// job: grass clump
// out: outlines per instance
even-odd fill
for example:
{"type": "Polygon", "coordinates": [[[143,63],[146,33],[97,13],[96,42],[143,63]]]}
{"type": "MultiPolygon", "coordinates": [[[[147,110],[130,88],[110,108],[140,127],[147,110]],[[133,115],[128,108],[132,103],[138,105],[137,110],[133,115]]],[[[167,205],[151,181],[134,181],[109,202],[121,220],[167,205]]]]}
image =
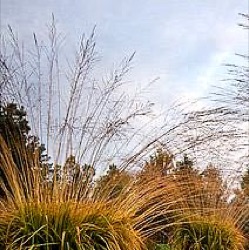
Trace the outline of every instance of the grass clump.
{"type": "Polygon", "coordinates": [[[236,227],[234,222],[222,219],[222,218],[207,216],[195,216],[195,218],[191,218],[191,222],[182,224],[176,232],[174,239],[173,249],[186,250],[190,249],[197,250],[201,249],[204,250],[239,250],[244,249],[245,238],[243,237],[243,233],[236,227]]]}
{"type": "Polygon", "coordinates": [[[130,220],[124,211],[117,211],[113,206],[108,208],[106,204],[100,204],[96,202],[83,204],[66,203],[62,203],[34,204],[26,204],[21,208],[11,211],[6,210],[4,215],[0,218],[1,237],[0,242],[1,249],[49,249],[53,250],[60,249],[99,249],[122,250],[131,248],[137,250],[143,249],[143,244],[139,235],[130,224],[130,220]]]}

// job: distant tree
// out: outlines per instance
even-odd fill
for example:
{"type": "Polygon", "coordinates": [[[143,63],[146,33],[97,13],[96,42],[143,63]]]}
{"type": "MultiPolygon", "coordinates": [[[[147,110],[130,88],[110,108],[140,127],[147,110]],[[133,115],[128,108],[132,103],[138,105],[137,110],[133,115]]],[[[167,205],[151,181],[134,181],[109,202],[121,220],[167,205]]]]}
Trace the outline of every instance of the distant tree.
{"type": "Polygon", "coordinates": [[[166,150],[162,149],[163,148],[158,148],[154,154],[150,156],[149,155],[150,159],[147,161],[146,161],[141,171],[139,172],[138,177],[141,178],[139,177],[145,178],[146,176],[150,178],[153,178],[157,176],[164,176],[168,174],[173,171],[174,171],[174,156],[166,150]]]}
{"type": "Polygon", "coordinates": [[[115,198],[119,196],[123,189],[125,189],[130,182],[133,178],[131,174],[124,170],[120,170],[115,164],[111,164],[106,174],[102,176],[97,180],[95,189],[96,196],[99,193],[108,198],[115,198]]]}
{"type": "MultiPolygon", "coordinates": [[[[25,112],[23,107],[19,108],[18,109],[17,104],[13,103],[7,103],[6,105],[2,104],[0,104],[0,133],[2,137],[10,149],[16,147],[25,145],[28,139],[28,134],[30,130],[30,128],[26,119],[26,112],[25,112]]],[[[12,149],[13,153],[18,153],[13,151],[12,149]]],[[[15,158],[17,158],[17,155],[15,155],[15,158]]]]}
{"type": "Polygon", "coordinates": [[[182,182],[185,181],[187,182],[191,178],[199,178],[199,171],[195,168],[194,167],[194,163],[189,157],[187,154],[184,154],[182,160],[176,162],[176,167],[173,172],[172,174],[177,177],[177,179],[181,180],[182,182]]]}
{"type": "Polygon", "coordinates": [[[194,164],[192,160],[190,160],[188,155],[186,154],[184,154],[183,159],[182,161],[178,161],[176,164],[177,168],[176,167],[177,172],[179,170],[183,170],[187,169],[190,170],[192,169],[194,164]]]}
{"type": "Polygon", "coordinates": [[[223,204],[225,201],[226,203],[228,198],[227,187],[227,183],[223,180],[222,176],[222,172],[215,166],[211,164],[209,164],[204,170],[201,174],[202,178],[201,180],[202,182],[201,195],[200,193],[201,198],[202,206],[207,207],[211,207],[216,208],[223,204]]]}
{"type": "Polygon", "coordinates": [[[62,169],[61,177],[63,181],[71,183],[85,182],[86,183],[92,183],[94,175],[95,175],[95,171],[93,167],[91,165],[85,164],[82,166],[76,161],[75,156],[71,155],[67,158],[67,159],[62,169]]]}
{"type": "MultiPolygon", "coordinates": [[[[44,153],[45,149],[44,145],[40,143],[38,137],[29,134],[31,129],[30,129],[24,108],[25,107],[20,107],[15,103],[5,103],[7,104],[0,103],[0,135],[6,144],[11,153],[11,155],[16,166],[20,171],[25,172],[25,169],[33,166],[34,155],[36,152],[36,156],[42,168],[42,164],[45,164],[46,156],[44,153]]],[[[4,181],[6,186],[8,187],[8,183],[6,183],[6,179],[4,173],[0,167],[0,176],[4,181]]],[[[0,196],[3,196],[3,191],[0,187],[0,196]]]]}
{"type": "Polygon", "coordinates": [[[65,194],[70,196],[75,199],[75,198],[79,199],[82,197],[75,197],[76,194],[86,195],[90,192],[93,185],[93,179],[95,175],[95,169],[91,165],[87,164],[82,165],[76,161],[75,156],[71,155],[67,159],[63,165],[59,164],[54,164],[52,163],[46,164],[45,168],[42,169],[44,179],[50,188],[53,189],[54,185],[58,185],[61,186],[61,189],[64,189],[65,194]],[[72,193],[66,193],[70,191],[75,190],[74,194],[72,193]]]}
{"type": "Polygon", "coordinates": [[[249,168],[247,168],[245,173],[242,175],[241,186],[243,193],[246,197],[249,197],[249,168]]]}
{"type": "MultiPolygon", "coordinates": [[[[141,171],[136,175],[138,184],[139,181],[144,182],[144,179],[154,179],[159,181],[164,180],[162,181],[168,182],[167,181],[176,183],[177,192],[182,189],[185,191],[189,188],[188,181],[191,179],[194,172],[196,177],[197,170],[196,172],[193,167],[193,163],[186,154],[184,155],[182,161],[175,161],[173,153],[172,154],[167,150],[160,148],[156,150],[156,151],[144,165],[141,171]]],[[[152,235],[149,239],[147,243],[149,249],[156,249],[160,247],[167,249],[167,244],[172,236],[173,228],[172,227],[158,231],[152,235]]],[[[174,222],[172,219],[174,216],[172,211],[172,218],[168,215],[169,217],[167,219],[164,215],[156,216],[152,222],[159,225],[163,222],[168,221],[169,224],[174,222]]],[[[145,206],[145,209],[149,209],[149,207],[153,202],[157,203],[159,201],[155,200],[154,202],[150,201],[148,207],[145,206]]],[[[175,207],[176,210],[178,208],[174,206],[172,201],[172,207],[170,208],[173,212],[175,207]]]]}

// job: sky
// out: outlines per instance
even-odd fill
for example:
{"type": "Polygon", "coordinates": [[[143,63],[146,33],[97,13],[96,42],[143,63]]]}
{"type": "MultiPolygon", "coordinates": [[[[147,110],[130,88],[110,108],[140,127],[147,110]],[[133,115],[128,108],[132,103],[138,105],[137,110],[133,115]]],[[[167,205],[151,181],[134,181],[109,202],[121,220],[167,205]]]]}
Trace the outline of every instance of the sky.
{"type": "Polygon", "coordinates": [[[107,70],[124,58],[136,51],[133,67],[130,77],[135,83],[146,84],[155,78],[159,78],[149,91],[150,98],[161,105],[166,106],[169,102],[179,99],[186,100],[207,95],[213,85],[219,86],[222,79],[226,78],[226,69],[223,64],[236,62],[237,58],[234,53],[245,53],[247,49],[247,33],[236,25],[244,20],[237,13],[248,13],[248,0],[242,0],[132,0],[62,0],[58,1],[46,0],[1,0],[1,29],[3,33],[9,23],[18,34],[20,39],[28,43],[34,31],[42,37],[47,35],[46,25],[51,22],[51,14],[54,14],[59,29],[65,37],[66,42],[65,46],[76,46],[78,40],[82,33],[89,34],[96,24],[96,35],[97,49],[101,59],[100,65],[107,70]]]}

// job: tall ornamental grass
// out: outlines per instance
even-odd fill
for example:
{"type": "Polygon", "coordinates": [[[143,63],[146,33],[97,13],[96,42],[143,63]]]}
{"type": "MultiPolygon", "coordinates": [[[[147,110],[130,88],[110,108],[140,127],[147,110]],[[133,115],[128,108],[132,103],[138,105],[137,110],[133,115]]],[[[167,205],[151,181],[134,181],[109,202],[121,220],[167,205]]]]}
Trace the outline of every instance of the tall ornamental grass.
{"type": "Polygon", "coordinates": [[[0,166],[8,182],[8,188],[2,179],[0,183],[1,187],[5,191],[5,195],[0,204],[0,243],[1,249],[109,249],[113,250],[138,249],[146,249],[147,239],[156,232],[171,226],[163,221],[174,215],[174,223],[181,212],[181,208],[184,203],[183,198],[177,191],[175,183],[166,179],[153,179],[138,182],[132,178],[117,196],[112,198],[108,195],[119,181],[115,178],[115,183],[110,184],[110,189],[108,193],[106,188],[96,194],[93,187],[89,186],[87,193],[83,187],[84,183],[58,182],[55,177],[50,185],[43,179],[41,168],[35,157],[28,167],[23,164],[21,169],[16,167],[13,161],[12,156],[4,141],[0,137],[0,166]],[[176,204],[181,205],[176,210],[176,204]]]}

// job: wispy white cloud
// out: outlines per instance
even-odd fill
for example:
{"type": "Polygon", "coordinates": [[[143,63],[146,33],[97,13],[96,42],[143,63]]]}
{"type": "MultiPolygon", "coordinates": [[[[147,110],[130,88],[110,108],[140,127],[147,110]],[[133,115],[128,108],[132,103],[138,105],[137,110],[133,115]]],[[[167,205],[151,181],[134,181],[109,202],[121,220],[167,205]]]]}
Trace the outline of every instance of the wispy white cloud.
{"type": "Polygon", "coordinates": [[[191,96],[199,96],[206,92],[211,84],[215,84],[224,72],[222,64],[234,59],[234,52],[243,53],[247,39],[236,25],[239,21],[238,13],[247,11],[247,0],[228,0],[224,1],[218,0],[203,0],[170,1],[159,0],[153,1],[147,0],[127,1],[104,0],[106,1],[96,0],[89,1],[63,0],[59,2],[49,0],[39,1],[21,0],[6,0],[2,2],[1,24],[3,30],[7,23],[11,24],[24,40],[30,40],[33,31],[38,31],[44,38],[46,34],[46,24],[50,21],[52,11],[58,21],[59,28],[65,34],[68,41],[65,46],[72,46],[84,31],[89,33],[93,26],[97,24],[97,36],[98,48],[103,59],[102,67],[111,67],[113,62],[119,61],[126,55],[136,50],[135,67],[131,76],[138,82],[147,82],[156,76],[161,77],[155,88],[157,99],[166,104],[168,100],[173,98],[174,92],[176,97],[182,92],[191,96]]]}

